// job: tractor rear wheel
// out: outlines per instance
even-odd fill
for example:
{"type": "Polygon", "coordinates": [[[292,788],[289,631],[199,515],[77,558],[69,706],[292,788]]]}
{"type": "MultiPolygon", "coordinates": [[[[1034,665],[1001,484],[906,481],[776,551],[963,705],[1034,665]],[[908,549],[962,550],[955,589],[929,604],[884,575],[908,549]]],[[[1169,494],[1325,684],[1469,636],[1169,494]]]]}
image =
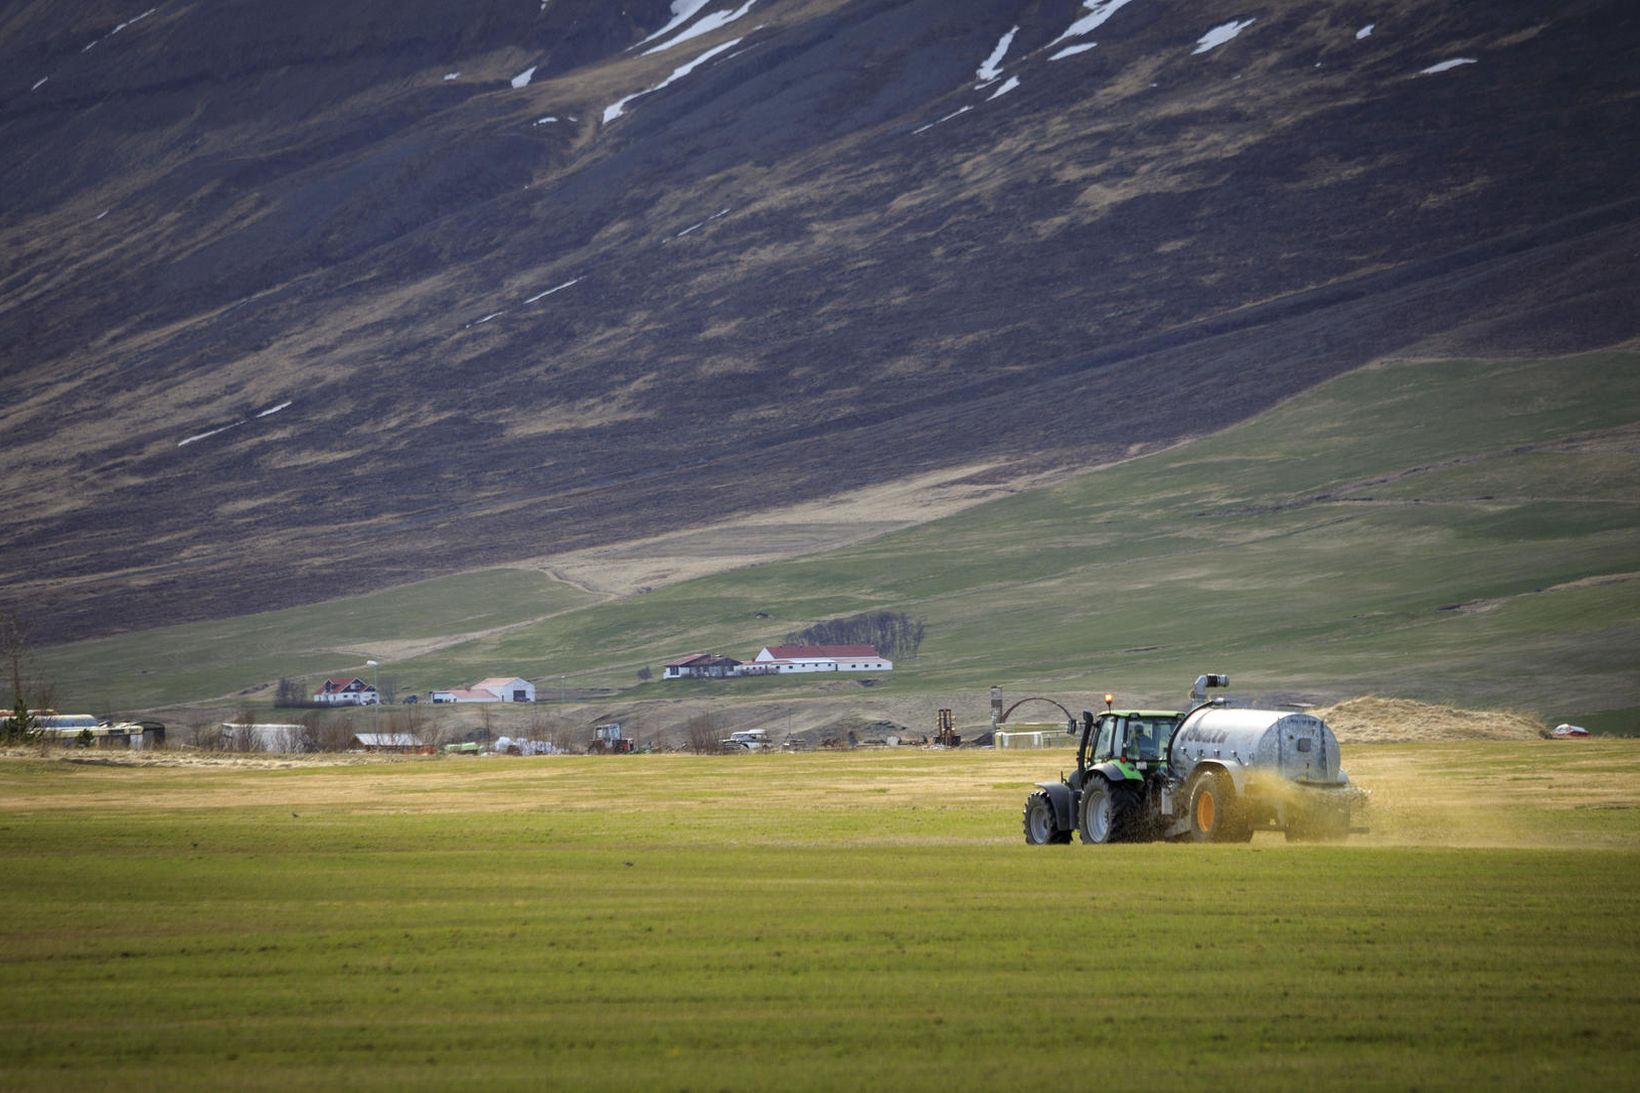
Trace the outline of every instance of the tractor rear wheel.
{"type": "Polygon", "coordinates": [[[1209,771],[1202,774],[1192,781],[1188,797],[1191,842],[1245,842],[1250,840],[1252,833],[1251,825],[1247,823],[1229,777],[1220,771],[1209,771]]]}
{"type": "Polygon", "coordinates": [[[1051,800],[1046,792],[1038,791],[1028,797],[1023,814],[1024,840],[1030,845],[1063,844],[1070,842],[1071,832],[1058,826],[1058,821],[1051,800]]]}
{"type": "Polygon", "coordinates": [[[1133,841],[1137,829],[1139,798],[1133,787],[1114,784],[1103,777],[1093,777],[1084,788],[1078,831],[1082,842],[1086,844],[1100,844],[1133,841]]]}
{"type": "Polygon", "coordinates": [[[1111,788],[1116,806],[1117,815],[1121,817],[1117,841],[1130,842],[1151,842],[1158,834],[1156,822],[1144,809],[1144,793],[1141,784],[1130,781],[1112,783],[1111,788]]]}

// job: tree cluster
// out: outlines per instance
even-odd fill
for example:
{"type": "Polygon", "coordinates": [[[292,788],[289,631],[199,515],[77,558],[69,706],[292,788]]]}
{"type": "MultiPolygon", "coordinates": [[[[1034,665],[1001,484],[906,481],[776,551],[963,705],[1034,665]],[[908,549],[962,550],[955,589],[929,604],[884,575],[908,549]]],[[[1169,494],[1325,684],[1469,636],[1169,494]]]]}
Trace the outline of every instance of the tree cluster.
{"type": "Polygon", "coordinates": [[[886,659],[915,659],[926,632],[926,620],[912,618],[904,613],[879,611],[819,622],[801,631],[787,634],[787,644],[823,645],[870,644],[886,659]]]}
{"type": "Polygon", "coordinates": [[[278,681],[273,706],[277,708],[303,708],[315,706],[301,680],[282,676],[278,681]]]}

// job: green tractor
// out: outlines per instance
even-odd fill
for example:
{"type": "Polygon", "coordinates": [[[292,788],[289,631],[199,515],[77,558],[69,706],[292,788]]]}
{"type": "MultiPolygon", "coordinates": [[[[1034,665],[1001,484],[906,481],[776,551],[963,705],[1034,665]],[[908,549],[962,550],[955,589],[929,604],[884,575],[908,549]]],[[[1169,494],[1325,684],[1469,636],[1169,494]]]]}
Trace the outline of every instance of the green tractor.
{"type": "Polygon", "coordinates": [[[1168,754],[1170,741],[1183,716],[1179,711],[1149,710],[1108,710],[1096,716],[1090,710],[1083,713],[1076,769],[1059,783],[1039,783],[1040,789],[1028,797],[1024,811],[1025,842],[1035,845],[1070,842],[1074,830],[1084,843],[1139,841],[1160,836],[1155,800],[1169,781],[1168,754]]]}
{"type": "Polygon", "coordinates": [[[1024,837],[1032,845],[1070,842],[1073,830],[1088,844],[1174,839],[1202,842],[1246,842],[1259,830],[1281,831],[1291,841],[1337,841],[1365,828],[1351,827],[1352,814],[1368,800],[1341,767],[1338,739],[1322,720],[1308,713],[1236,706],[1223,697],[1208,698],[1208,689],[1229,687],[1229,676],[1215,674],[1197,677],[1188,712],[1115,709],[1109,694],[1102,715],[1084,710],[1075,772],[1058,782],[1044,783],[1026,799],[1024,837]]]}

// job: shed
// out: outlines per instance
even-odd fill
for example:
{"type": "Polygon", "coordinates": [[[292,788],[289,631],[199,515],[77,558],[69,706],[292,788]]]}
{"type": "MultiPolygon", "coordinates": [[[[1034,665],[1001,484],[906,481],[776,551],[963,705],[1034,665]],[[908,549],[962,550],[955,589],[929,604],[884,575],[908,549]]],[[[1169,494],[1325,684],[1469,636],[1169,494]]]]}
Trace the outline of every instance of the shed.
{"type": "Polygon", "coordinates": [[[349,746],[350,750],[362,750],[368,752],[382,752],[413,753],[422,749],[422,742],[411,733],[359,733],[352,737],[349,746]]]}

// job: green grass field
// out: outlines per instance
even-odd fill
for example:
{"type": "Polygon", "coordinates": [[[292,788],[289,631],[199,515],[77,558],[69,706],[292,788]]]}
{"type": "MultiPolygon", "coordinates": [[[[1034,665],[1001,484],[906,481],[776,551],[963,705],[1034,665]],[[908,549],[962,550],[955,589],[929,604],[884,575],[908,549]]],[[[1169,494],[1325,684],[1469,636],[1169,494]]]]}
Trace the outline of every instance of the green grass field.
{"type": "Polygon", "coordinates": [[[1166,1088],[1632,1088],[1640,1031],[1640,745],[1606,742],[1357,747],[1345,756],[1357,781],[1375,791],[1373,834],[1341,847],[1293,846],[1263,834],[1247,846],[1025,847],[1018,812],[1031,780],[1053,776],[1061,756],[985,752],[406,761],[347,766],[217,764],[141,768],[20,758],[0,761],[0,829],[6,883],[0,898],[0,1084],[7,1088],[444,1088],[468,1082],[488,1087],[726,1089],[1024,1089],[1122,1080],[1166,1088]]]}
{"type": "MultiPolygon", "coordinates": [[[[1147,701],[1171,695],[1202,670],[1229,671],[1243,689],[1311,692],[1339,697],[1367,693],[1530,710],[1554,721],[1607,712],[1619,731],[1640,702],[1640,348],[1551,360],[1410,362],[1363,369],[1306,392],[1261,417],[1175,448],[844,550],[700,579],[614,602],[587,603],[580,593],[518,569],[468,574],[454,596],[430,597],[420,588],[312,608],[207,626],[180,627],[47,651],[41,660],[67,702],[113,709],[208,698],[289,674],[358,665],[371,652],[425,633],[464,634],[509,621],[516,627],[418,654],[378,655],[405,689],[429,689],[500,672],[619,688],[631,699],[696,693],[672,683],[636,684],[636,669],[704,648],[745,657],[814,620],[885,608],[927,618],[929,635],[918,660],[900,662],[876,694],[925,696],[1006,684],[1017,694],[1112,688],[1147,701]],[[468,595],[495,607],[471,620],[468,595]]],[[[697,691],[763,700],[811,694],[815,683],[784,678],[697,691]]],[[[1121,431],[1090,410],[1089,428],[1121,431]]]]}

